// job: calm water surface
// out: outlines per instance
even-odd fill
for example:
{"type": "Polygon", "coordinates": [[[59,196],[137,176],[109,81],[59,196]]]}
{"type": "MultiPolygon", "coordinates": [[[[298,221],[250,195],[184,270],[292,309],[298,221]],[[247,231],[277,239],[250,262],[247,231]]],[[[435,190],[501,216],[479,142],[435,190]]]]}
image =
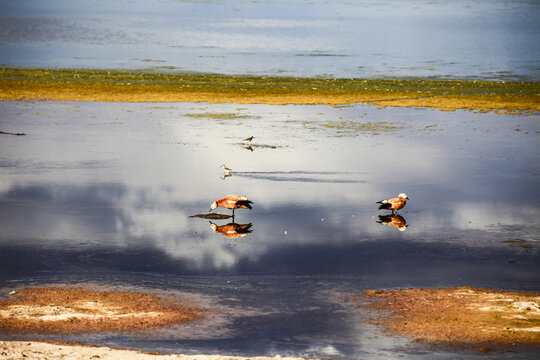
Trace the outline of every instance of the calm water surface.
{"type": "MultiPolygon", "coordinates": [[[[383,109],[359,105],[349,107],[124,103],[4,102],[0,104],[0,131],[25,132],[26,136],[0,135],[0,295],[22,286],[53,284],[86,284],[117,289],[174,293],[220,311],[200,323],[141,334],[89,334],[47,338],[171,353],[216,353],[238,355],[292,355],[305,357],[454,359],[455,352],[381,334],[381,330],[363,321],[371,315],[343,300],[366,289],[465,285],[522,290],[540,290],[539,233],[540,117],[405,109],[383,109]],[[211,202],[228,194],[244,194],[254,201],[254,210],[237,210],[233,226],[248,229],[244,237],[229,238],[216,231],[234,220],[211,220],[189,216],[208,213],[211,202]],[[406,231],[382,224],[375,201],[406,192],[411,200],[396,219],[407,225],[406,231]],[[220,167],[223,163],[234,170],[228,177],[220,167]],[[241,139],[254,135],[248,148],[241,139]]],[[[540,52],[539,1],[396,1],[212,1],[64,1],[0,0],[0,64],[13,67],[109,68],[242,74],[341,77],[435,77],[538,81],[540,52]]],[[[531,351],[496,353],[496,358],[533,358],[531,351]]],[[[459,355],[480,356],[465,350],[459,355]]]]}
{"type": "Polygon", "coordinates": [[[269,0],[210,0],[206,1],[148,0],[89,1],[77,0],[0,0],[0,65],[29,67],[60,67],[146,69],[162,71],[187,71],[238,74],[343,77],[400,77],[421,76],[451,78],[480,78],[510,80],[520,79],[538,81],[540,74],[540,2],[533,0],[381,0],[377,1],[269,0]]]}
{"type": "MultiPolygon", "coordinates": [[[[360,357],[453,358],[456,354],[384,335],[374,326],[361,322],[370,315],[343,302],[346,296],[371,288],[458,286],[464,285],[523,290],[540,290],[539,233],[540,117],[387,108],[358,105],[347,107],[309,106],[282,106],[190,103],[156,104],[45,102],[2,102],[0,109],[0,130],[10,132],[25,132],[26,136],[0,135],[0,287],[3,295],[20,286],[51,284],[96,284],[113,288],[172,292],[225,311],[201,323],[137,335],[100,334],[63,337],[59,339],[174,353],[211,353],[356,358],[360,357]],[[233,221],[189,217],[196,214],[207,214],[212,202],[230,193],[247,195],[254,203],[253,210],[237,210],[234,223],[251,226],[245,237],[229,238],[213,230],[210,221],[221,227],[233,221]],[[399,214],[408,227],[405,231],[378,223],[380,212],[374,202],[406,191],[411,200],[399,214]],[[221,164],[233,168],[232,176],[225,176],[221,164]],[[256,136],[248,148],[241,139],[256,136]]],[[[530,358],[531,352],[497,353],[498,356],[530,358]]]]}

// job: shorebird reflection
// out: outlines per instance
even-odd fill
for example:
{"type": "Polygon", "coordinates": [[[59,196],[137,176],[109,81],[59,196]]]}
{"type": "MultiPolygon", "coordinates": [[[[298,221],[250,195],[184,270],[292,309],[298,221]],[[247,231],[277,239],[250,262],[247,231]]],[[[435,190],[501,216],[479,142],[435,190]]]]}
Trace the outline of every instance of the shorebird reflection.
{"type": "Polygon", "coordinates": [[[225,225],[218,226],[217,224],[210,222],[211,228],[216,232],[220,233],[229,238],[245,237],[253,231],[249,229],[252,227],[252,223],[246,224],[238,224],[233,222],[225,225]]]}
{"type": "Polygon", "coordinates": [[[405,219],[401,215],[397,214],[392,214],[390,215],[379,215],[379,220],[376,222],[383,225],[386,225],[395,227],[400,231],[405,231],[408,226],[405,219]]]}

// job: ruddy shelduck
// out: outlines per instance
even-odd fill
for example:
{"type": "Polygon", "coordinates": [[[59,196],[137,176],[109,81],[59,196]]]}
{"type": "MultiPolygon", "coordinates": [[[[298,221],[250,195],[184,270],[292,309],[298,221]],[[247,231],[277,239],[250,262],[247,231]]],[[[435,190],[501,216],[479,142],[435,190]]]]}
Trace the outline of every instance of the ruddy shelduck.
{"type": "Polygon", "coordinates": [[[211,204],[210,210],[214,210],[219,206],[233,210],[233,217],[234,215],[234,210],[240,208],[247,209],[252,209],[251,205],[253,202],[249,200],[245,197],[234,195],[229,195],[224,198],[216,201],[211,204]]]}
{"type": "Polygon", "coordinates": [[[391,199],[378,201],[377,203],[381,204],[379,207],[379,209],[391,210],[392,212],[393,213],[404,207],[408,199],[409,199],[407,195],[403,193],[400,193],[397,198],[393,198],[391,199]]]}

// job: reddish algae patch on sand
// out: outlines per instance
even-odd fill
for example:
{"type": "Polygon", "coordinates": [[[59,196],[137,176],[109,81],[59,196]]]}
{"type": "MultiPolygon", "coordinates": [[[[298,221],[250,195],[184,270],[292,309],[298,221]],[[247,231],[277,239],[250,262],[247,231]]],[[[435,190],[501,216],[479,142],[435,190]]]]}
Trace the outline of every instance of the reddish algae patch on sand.
{"type": "Polygon", "coordinates": [[[81,288],[65,287],[42,287],[38,288],[26,288],[11,294],[9,298],[0,301],[0,332],[21,333],[73,333],[107,331],[126,331],[151,328],[168,325],[183,323],[199,319],[203,317],[205,310],[190,304],[184,304],[164,299],[152,294],[133,292],[99,291],[81,288]]]}
{"type": "Polygon", "coordinates": [[[430,342],[441,342],[451,344],[467,344],[479,346],[483,344],[502,345],[527,345],[540,346],[540,292],[525,292],[505,291],[467,287],[449,288],[388,290],[367,290],[363,294],[354,296],[351,300],[358,306],[366,306],[380,315],[371,322],[382,325],[390,333],[430,342]]]}

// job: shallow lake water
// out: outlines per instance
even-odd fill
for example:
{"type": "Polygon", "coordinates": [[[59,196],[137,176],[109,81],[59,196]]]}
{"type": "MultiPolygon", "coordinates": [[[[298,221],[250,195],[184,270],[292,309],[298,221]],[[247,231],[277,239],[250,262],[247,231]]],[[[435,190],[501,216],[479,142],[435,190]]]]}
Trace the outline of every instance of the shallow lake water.
{"type": "Polygon", "coordinates": [[[183,71],[267,75],[344,77],[427,77],[460,78],[466,77],[509,80],[521,79],[538,81],[540,74],[540,21],[540,3],[535,0],[361,0],[357,1],[339,0],[204,0],[118,0],[114,1],[80,0],[0,0],[0,63],[8,66],[149,69],[153,71],[183,71]]]}
{"type": "MultiPolygon", "coordinates": [[[[48,338],[174,353],[212,353],[254,355],[290,355],[310,357],[369,358],[454,358],[455,350],[433,347],[382,334],[381,329],[363,322],[372,315],[345,302],[346,296],[373,288],[468,286],[540,291],[539,216],[540,116],[372,107],[359,104],[351,106],[283,106],[193,103],[86,103],[41,101],[37,102],[2,102],[0,109],[0,130],[26,136],[0,135],[0,290],[3,296],[16,287],[50,284],[81,284],[179,294],[219,311],[200,323],[139,334],[87,334],[48,338]],[[230,238],[214,230],[210,223],[220,226],[232,223],[232,219],[214,220],[189,216],[207,213],[212,202],[229,194],[247,195],[254,203],[252,210],[236,210],[234,224],[249,225],[244,237],[230,238]],[[377,201],[404,192],[411,198],[399,214],[408,227],[403,231],[380,223],[377,201]],[[233,169],[229,176],[219,167],[223,164],[233,169]],[[248,147],[241,139],[254,136],[248,147]]],[[[533,357],[529,352],[496,353],[503,358],[533,357]]],[[[230,214],[230,210],[219,208],[213,213],[230,214]]],[[[486,356],[463,350],[468,356],[486,356]]]]}

